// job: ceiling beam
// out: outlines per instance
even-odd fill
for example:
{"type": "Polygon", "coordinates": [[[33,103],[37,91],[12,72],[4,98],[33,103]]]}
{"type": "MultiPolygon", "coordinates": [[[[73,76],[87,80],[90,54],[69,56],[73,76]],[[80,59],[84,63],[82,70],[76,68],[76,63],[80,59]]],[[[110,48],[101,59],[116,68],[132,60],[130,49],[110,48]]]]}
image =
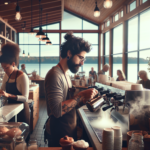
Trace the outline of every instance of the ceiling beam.
{"type": "MultiPolygon", "coordinates": [[[[61,21],[61,16],[59,17],[56,18],[56,17],[52,19],[47,21],[47,25],[48,24],[58,21],[57,22],[61,21]]],[[[39,21],[34,21],[36,22],[33,22],[32,26],[33,24],[33,27],[35,27],[39,26],[39,21]]],[[[31,28],[31,23],[29,22],[26,23],[26,28],[31,28]]],[[[21,24],[17,24],[19,25],[15,25],[12,27],[16,28],[14,29],[21,28],[21,24]]],[[[46,21],[42,21],[42,26],[46,25],[46,21]]]]}
{"type": "MultiPolygon", "coordinates": [[[[42,5],[43,11],[46,9],[58,8],[56,7],[61,6],[61,1],[58,1],[58,2],[47,4],[42,5]]],[[[0,12],[0,16],[4,17],[2,18],[7,18],[9,16],[15,16],[16,11],[14,10],[16,9],[5,12],[0,12]]],[[[21,15],[24,14],[26,14],[30,12],[31,13],[31,8],[26,8],[21,10],[21,15]]],[[[39,12],[39,6],[37,5],[38,6],[34,6],[32,9],[33,11],[32,12],[40,13],[39,12]]]]}
{"type": "MultiPolygon", "coordinates": [[[[0,0],[0,6],[8,6],[3,3],[6,2],[6,0],[0,0]]],[[[9,5],[13,3],[16,3],[18,1],[14,0],[7,0],[9,1],[9,5]]],[[[20,0],[23,1],[29,1],[27,0],[20,0]]],[[[19,1],[19,3],[20,3],[20,2],[19,1]]]]}
{"type": "MultiPolygon", "coordinates": [[[[56,18],[60,18],[61,16],[62,15],[58,15],[56,16],[48,17],[47,22],[47,23],[52,20],[56,18]]],[[[39,24],[39,17],[35,18],[33,18],[32,22],[32,26],[34,26],[34,23],[38,22],[39,24]]],[[[22,22],[17,23],[19,22],[17,22],[13,24],[10,25],[15,27],[19,25],[20,25],[21,28],[21,24],[24,24],[23,20],[22,22]]],[[[30,24],[31,26],[31,21],[29,20],[27,21],[26,22],[26,26],[28,24],[29,25],[30,24]]],[[[42,25],[44,21],[45,23],[46,21],[46,19],[44,18],[42,18],[42,25]]]]}
{"type": "MultiPolygon", "coordinates": [[[[0,4],[0,12],[6,12],[12,10],[14,10],[16,8],[17,2],[16,0],[14,1],[16,2],[11,3],[8,5],[3,5],[1,6],[0,4]]],[[[19,4],[18,2],[20,9],[21,7],[21,10],[25,8],[30,8],[31,11],[31,0],[26,0],[24,1],[19,1],[19,4]]],[[[48,4],[56,3],[57,2],[62,0],[42,0],[41,3],[41,5],[48,4]]],[[[34,8],[34,6],[38,6],[39,8],[39,1],[37,0],[32,0],[32,8],[34,8]]]]}
{"type": "MultiPolygon", "coordinates": [[[[50,23],[56,23],[60,21],[61,21],[61,17],[60,20],[56,19],[57,20],[52,20],[52,21],[48,23],[52,24],[50,23]]],[[[22,28],[20,27],[21,28],[17,27],[16,28],[17,32],[23,32],[22,28]]],[[[30,30],[30,26],[27,26],[24,32],[29,32],[30,30]]],[[[34,25],[36,26],[40,25],[38,24],[38,23],[34,25]]],[[[46,23],[45,22],[45,24],[46,24],[46,23]]]]}
{"type": "MultiPolygon", "coordinates": [[[[60,16],[61,16],[61,12],[58,11],[58,12],[52,14],[48,14],[48,18],[51,18],[55,16],[55,17],[60,16]]],[[[25,18],[20,22],[27,21],[25,22],[30,21],[31,23],[31,16],[28,16],[28,18],[25,18]]],[[[9,24],[15,25],[13,24],[17,24],[19,23],[15,20],[11,20],[13,21],[8,20],[9,22],[9,24]]],[[[39,20],[39,16],[38,13],[37,15],[33,16],[32,21],[34,20],[38,20],[37,19],[39,20]]],[[[42,15],[45,16],[42,18],[46,20],[46,13],[42,15]]]]}
{"type": "MultiPolygon", "coordinates": [[[[43,18],[46,13],[47,13],[49,17],[50,16],[54,14],[60,13],[61,11],[61,6],[57,6],[59,7],[48,9],[49,10],[45,9],[42,11],[42,14],[43,18]]],[[[23,20],[25,20],[29,18],[31,18],[31,12],[29,12],[25,14],[21,14],[23,20]]],[[[11,23],[12,22],[18,22],[13,18],[15,17],[10,16],[6,18],[9,20],[7,21],[11,23]]],[[[32,12],[32,16],[33,18],[40,15],[38,14],[40,13],[35,12],[32,12]]]]}

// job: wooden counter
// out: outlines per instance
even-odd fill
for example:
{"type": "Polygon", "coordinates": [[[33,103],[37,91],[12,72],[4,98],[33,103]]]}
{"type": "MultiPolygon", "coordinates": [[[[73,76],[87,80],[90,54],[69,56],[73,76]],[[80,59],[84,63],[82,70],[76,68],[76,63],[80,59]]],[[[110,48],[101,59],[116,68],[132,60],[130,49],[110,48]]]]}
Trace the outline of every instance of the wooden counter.
{"type": "Polygon", "coordinates": [[[17,115],[22,109],[23,111],[24,105],[23,107],[23,103],[18,103],[20,104],[7,104],[4,106],[0,108],[0,122],[8,122],[11,118],[15,117],[15,122],[17,122],[17,115]]]}
{"type": "Polygon", "coordinates": [[[32,79],[32,82],[34,82],[38,84],[39,84],[39,94],[40,98],[44,98],[45,97],[44,84],[45,79],[39,79],[41,80],[36,79],[32,79]]]}
{"type": "Polygon", "coordinates": [[[29,99],[32,99],[34,102],[32,113],[34,114],[31,114],[30,121],[30,131],[31,133],[34,129],[37,123],[39,116],[39,85],[37,84],[35,85],[30,85],[29,94],[29,99]]]}

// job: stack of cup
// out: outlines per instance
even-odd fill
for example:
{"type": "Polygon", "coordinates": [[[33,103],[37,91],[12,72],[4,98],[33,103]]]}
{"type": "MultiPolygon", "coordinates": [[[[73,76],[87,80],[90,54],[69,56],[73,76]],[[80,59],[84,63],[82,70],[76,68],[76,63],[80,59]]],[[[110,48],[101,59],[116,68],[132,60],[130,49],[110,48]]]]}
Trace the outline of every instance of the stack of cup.
{"type": "Polygon", "coordinates": [[[103,139],[102,146],[103,150],[113,150],[114,148],[114,130],[110,128],[104,128],[103,133],[103,139]]]}
{"type": "Polygon", "coordinates": [[[122,132],[120,127],[118,126],[113,126],[112,128],[114,131],[114,150],[122,150],[122,132]]]}

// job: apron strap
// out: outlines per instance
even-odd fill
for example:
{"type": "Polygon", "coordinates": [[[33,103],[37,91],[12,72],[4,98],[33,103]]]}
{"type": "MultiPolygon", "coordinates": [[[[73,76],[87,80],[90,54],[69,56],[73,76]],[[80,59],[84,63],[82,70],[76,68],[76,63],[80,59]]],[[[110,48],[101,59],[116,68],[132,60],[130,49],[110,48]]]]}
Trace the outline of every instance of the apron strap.
{"type": "Polygon", "coordinates": [[[58,65],[62,71],[64,75],[68,86],[68,90],[70,91],[69,84],[65,73],[60,63],[58,63],[58,65]]]}
{"type": "Polygon", "coordinates": [[[14,71],[13,69],[13,71],[9,76],[7,82],[8,82],[10,78],[14,71]]]}

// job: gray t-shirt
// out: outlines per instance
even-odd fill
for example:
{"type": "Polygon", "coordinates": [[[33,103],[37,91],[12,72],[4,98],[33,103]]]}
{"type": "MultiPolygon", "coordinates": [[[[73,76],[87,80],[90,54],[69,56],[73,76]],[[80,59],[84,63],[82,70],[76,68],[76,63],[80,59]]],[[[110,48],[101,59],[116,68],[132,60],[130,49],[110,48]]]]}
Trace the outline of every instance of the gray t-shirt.
{"type": "MultiPolygon", "coordinates": [[[[67,82],[63,73],[61,69],[60,68],[55,66],[47,73],[45,80],[45,90],[47,105],[47,112],[49,116],[52,115],[53,115],[57,118],[62,116],[61,111],[62,113],[62,109],[61,102],[66,100],[68,91],[68,87],[67,82]]],[[[69,83],[69,87],[72,87],[72,84],[69,76],[67,74],[66,76],[69,83]]]]}
{"type": "MultiPolygon", "coordinates": [[[[48,116],[53,115],[57,118],[61,117],[62,115],[62,107],[61,103],[67,99],[68,87],[68,86],[67,82],[68,80],[69,86],[71,89],[72,85],[69,75],[66,75],[67,78],[67,81],[62,71],[59,67],[55,66],[47,73],[45,80],[45,93],[47,104],[47,112],[48,116]]],[[[51,133],[50,128],[50,118],[46,125],[46,129],[49,134],[51,133]]]]}

